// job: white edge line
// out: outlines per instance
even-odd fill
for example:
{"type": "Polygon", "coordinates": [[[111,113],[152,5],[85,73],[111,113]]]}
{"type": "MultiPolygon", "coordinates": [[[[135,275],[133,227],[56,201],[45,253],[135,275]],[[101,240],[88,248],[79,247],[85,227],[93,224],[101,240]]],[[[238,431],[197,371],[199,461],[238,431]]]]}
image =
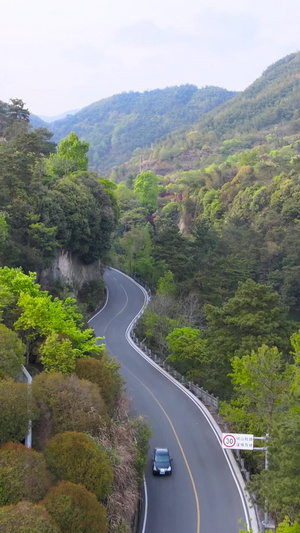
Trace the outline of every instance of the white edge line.
{"type": "Polygon", "coordinates": [[[88,320],[88,324],[89,323],[104,310],[107,305],[109,297],[109,291],[107,287],[106,288],[106,300],[104,306],[94,315],[88,320]]]}
{"type": "Polygon", "coordinates": [[[143,479],[144,483],[144,496],[145,494],[144,503],[144,519],[143,524],[142,533],[145,533],[147,519],[148,507],[148,499],[147,486],[145,477],[145,475],[143,479]]]}
{"type": "MultiPolygon", "coordinates": [[[[130,337],[130,332],[137,319],[133,319],[133,320],[126,330],[126,337],[128,342],[147,362],[168,379],[184,393],[189,397],[189,398],[203,414],[221,445],[221,430],[204,404],[188,390],[157,364],[138,347],[130,337]]],[[[250,498],[245,488],[245,483],[231,451],[226,449],[226,451],[222,448],[224,455],[229,467],[238,490],[244,510],[245,515],[247,522],[247,528],[250,529],[250,521],[253,533],[258,533],[258,528],[255,513],[250,511],[253,509],[249,506],[248,501],[250,502],[250,498]]]]}
{"type": "MultiPolygon", "coordinates": [[[[143,314],[144,310],[148,303],[148,293],[144,288],[131,277],[115,268],[110,267],[111,271],[112,269],[126,277],[133,283],[139,287],[145,296],[143,307],[128,326],[125,334],[128,342],[136,352],[144,358],[147,362],[168,379],[184,393],[197,407],[203,414],[213,431],[221,446],[221,430],[204,404],[188,390],[157,364],[138,347],[131,338],[130,333],[138,319],[143,314]]],[[[249,531],[252,527],[253,533],[258,533],[258,528],[256,516],[252,506],[249,495],[245,487],[245,483],[232,452],[232,451],[222,449],[225,457],[240,495],[241,500],[247,522],[247,527],[249,531]]],[[[146,480],[144,476],[145,505],[144,519],[142,533],[144,533],[146,528],[148,505],[148,501],[146,480]]],[[[107,298],[104,307],[89,320],[90,321],[100,313],[107,305],[109,293],[107,288],[107,298]]]]}

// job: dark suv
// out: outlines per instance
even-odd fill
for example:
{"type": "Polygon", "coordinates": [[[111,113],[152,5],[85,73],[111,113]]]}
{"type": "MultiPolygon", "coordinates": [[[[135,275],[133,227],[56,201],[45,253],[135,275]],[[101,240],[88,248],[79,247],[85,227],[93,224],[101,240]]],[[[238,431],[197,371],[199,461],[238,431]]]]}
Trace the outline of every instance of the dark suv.
{"type": "Polygon", "coordinates": [[[152,469],[153,475],[171,475],[172,471],[172,466],[171,464],[172,460],[170,457],[169,450],[166,448],[155,448],[153,453],[152,464],[152,469]]]}

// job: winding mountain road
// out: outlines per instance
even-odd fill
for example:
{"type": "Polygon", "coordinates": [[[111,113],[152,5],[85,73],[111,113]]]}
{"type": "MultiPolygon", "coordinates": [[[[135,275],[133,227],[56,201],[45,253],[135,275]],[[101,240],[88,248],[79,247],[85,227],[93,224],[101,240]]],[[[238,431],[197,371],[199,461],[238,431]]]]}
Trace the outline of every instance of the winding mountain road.
{"type": "Polygon", "coordinates": [[[149,423],[152,431],[151,446],[168,447],[173,458],[173,476],[165,477],[152,476],[150,459],[146,474],[146,489],[145,516],[140,528],[142,533],[237,533],[245,523],[249,526],[250,519],[243,490],[237,480],[237,475],[228,458],[227,453],[221,447],[219,438],[209,416],[198,400],[171,378],[136,348],[128,337],[129,326],[143,307],[147,297],[145,291],[129,277],[114,269],[107,269],[104,277],[108,292],[106,306],[89,321],[97,336],[104,336],[108,352],[121,362],[121,372],[127,383],[127,392],[132,401],[132,409],[135,414],[142,414],[149,423]]]}

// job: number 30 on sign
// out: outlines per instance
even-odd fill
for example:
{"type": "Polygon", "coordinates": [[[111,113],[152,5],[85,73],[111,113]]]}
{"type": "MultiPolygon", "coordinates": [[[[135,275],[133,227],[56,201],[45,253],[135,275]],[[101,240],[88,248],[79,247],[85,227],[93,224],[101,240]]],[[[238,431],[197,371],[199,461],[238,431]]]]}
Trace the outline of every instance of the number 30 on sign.
{"type": "Polygon", "coordinates": [[[253,448],[253,435],[245,434],[235,434],[223,433],[222,436],[222,447],[228,449],[237,449],[252,450],[253,448]]]}

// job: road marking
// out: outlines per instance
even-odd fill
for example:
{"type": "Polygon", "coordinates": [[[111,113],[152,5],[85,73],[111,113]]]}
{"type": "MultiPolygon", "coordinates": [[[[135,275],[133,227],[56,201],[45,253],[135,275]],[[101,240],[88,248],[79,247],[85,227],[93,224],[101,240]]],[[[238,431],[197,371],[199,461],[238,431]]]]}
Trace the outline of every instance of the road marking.
{"type": "Polygon", "coordinates": [[[148,505],[148,495],[146,482],[145,475],[143,479],[144,487],[144,496],[145,500],[144,501],[144,517],[142,533],[145,533],[146,525],[147,521],[148,505]]]}
{"type": "MultiPolygon", "coordinates": [[[[136,321],[143,312],[148,303],[146,290],[128,275],[114,268],[110,268],[130,280],[130,282],[138,286],[144,294],[145,299],[144,304],[141,310],[131,322],[128,327],[125,335],[128,342],[136,352],[140,354],[144,359],[149,364],[162,374],[186,395],[196,406],[201,412],[209,424],[217,439],[220,441],[220,436],[211,419],[210,415],[206,411],[199,400],[193,396],[191,392],[186,390],[185,388],[145,354],[133,341],[130,336],[130,333],[136,321]]],[[[241,484],[236,473],[232,462],[223,449],[223,453],[232,475],[239,493],[244,511],[247,527],[250,528],[249,504],[247,504],[245,495],[241,484]]],[[[145,516],[142,533],[144,533],[147,519],[145,516]]],[[[197,533],[199,533],[200,527],[200,510],[199,512],[199,521],[197,533]]],[[[177,439],[176,433],[171,421],[169,421],[177,439]]],[[[188,468],[188,464],[182,449],[183,457],[188,468]]],[[[191,472],[189,468],[188,469],[191,479],[193,479],[190,472],[191,472]]],[[[254,531],[257,531],[257,526],[255,526],[254,531]]],[[[198,507],[199,509],[199,503],[197,497],[198,507]]],[[[168,419],[168,415],[165,412],[165,414],[168,419]]],[[[251,518],[255,520],[256,525],[256,518],[251,518]]],[[[154,395],[155,400],[159,403],[155,397],[154,395]]],[[[179,445],[181,449],[181,446],[178,440],[179,445]]],[[[124,310],[122,309],[118,314],[124,310]]],[[[144,387],[145,385],[141,382],[144,387]]]]}
{"type": "MultiPolygon", "coordinates": [[[[168,421],[170,425],[176,439],[179,447],[187,469],[193,489],[194,494],[196,503],[197,519],[197,528],[196,533],[200,533],[200,508],[198,496],[195,483],[189,464],[182,446],[178,435],[174,426],[169,416],[159,401],[150,389],[131,371],[122,363],[122,367],[126,369],[126,371],[130,373],[148,392],[153,398],[156,402],[164,414],[168,421]]],[[[109,348],[109,352],[112,354],[113,353],[109,348]]]]}
{"type": "MultiPolygon", "coordinates": [[[[192,473],[188,462],[182,446],[178,435],[172,422],[169,416],[159,401],[150,389],[136,376],[131,371],[131,373],[145,388],[150,394],[157,403],[162,411],[166,417],[169,423],[177,441],[179,447],[189,474],[190,479],[193,489],[196,503],[197,517],[197,527],[196,531],[199,533],[200,531],[200,509],[197,491],[192,473]]],[[[127,367],[126,370],[130,372],[127,367]]]]}
{"type": "Polygon", "coordinates": [[[109,325],[124,311],[128,303],[128,295],[125,289],[121,283],[120,285],[124,292],[126,297],[126,301],[122,309],[109,321],[103,331],[103,335],[105,335],[105,333],[109,325]]]}
{"type": "MultiPolygon", "coordinates": [[[[155,362],[138,347],[130,337],[130,332],[134,323],[134,319],[128,327],[126,333],[126,337],[128,342],[135,351],[149,364],[159,372],[167,379],[170,381],[190,399],[200,411],[207,421],[219,442],[221,445],[221,438],[216,428],[213,423],[207,410],[200,400],[196,397],[172,376],[155,362]]],[[[240,496],[248,529],[250,529],[250,525],[251,521],[245,495],[232,463],[227,453],[223,449],[222,451],[225,459],[231,472],[240,496]]],[[[255,525],[254,533],[258,532],[257,525],[255,525]]]]}

